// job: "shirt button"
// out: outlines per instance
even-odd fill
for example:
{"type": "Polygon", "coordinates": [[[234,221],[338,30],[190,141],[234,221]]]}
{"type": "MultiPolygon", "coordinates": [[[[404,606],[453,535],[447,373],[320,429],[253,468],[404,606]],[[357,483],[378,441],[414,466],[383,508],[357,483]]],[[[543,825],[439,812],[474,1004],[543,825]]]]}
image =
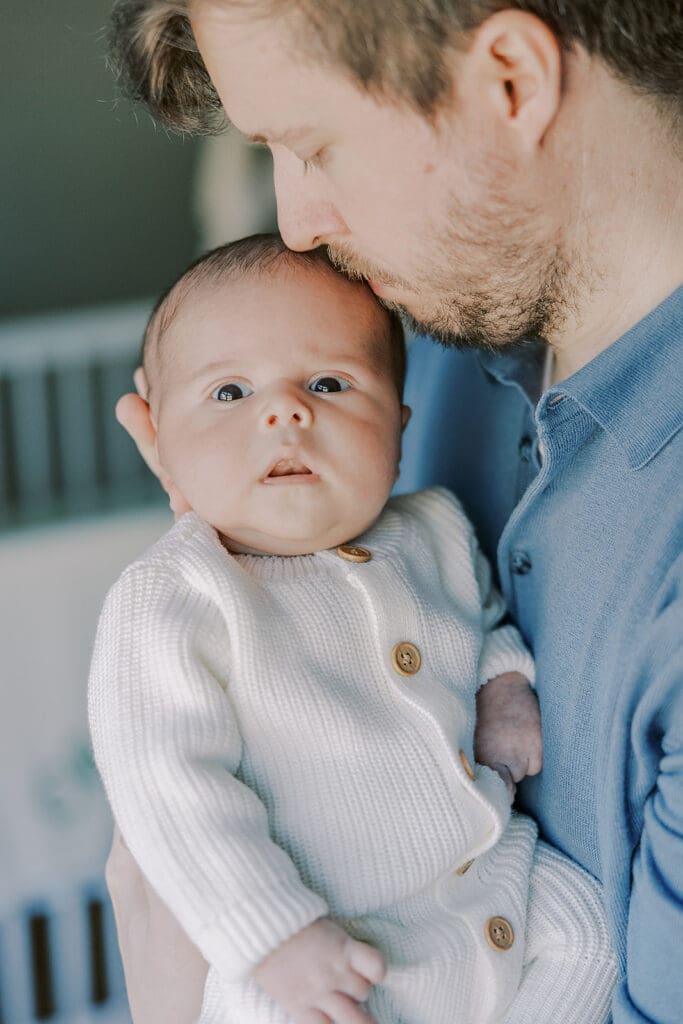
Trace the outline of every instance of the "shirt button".
{"type": "Polygon", "coordinates": [[[393,666],[396,672],[404,676],[411,676],[415,674],[419,671],[421,664],[421,656],[417,647],[409,642],[402,642],[395,645],[391,653],[393,666]]]}
{"type": "Polygon", "coordinates": [[[510,564],[511,570],[514,574],[522,576],[530,572],[532,565],[529,555],[525,551],[517,550],[512,552],[510,559],[510,564]]]}
{"type": "Polygon", "coordinates": [[[474,781],[476,777],[472,766],[464,750],[459,750],[459,757],[464,770],[470,780],[474,781]]]}
{"type": "Polygon", "coordinates": [[[527,463],[531,462],[533,443],[532,438],[525,434],[520,440],[518,448],[520,458],[522,462],[527,463]]]}
{"type": "Polygon", "coordinates": [[[337,547],[337,554],[342,558],[351,562],[364,563],[370,561],[372,557],[371,552],[366,548],[358,545],[350,544],[345,544],[337,547]]]}
{"type": "Polygon", "coordinates": [[[488,944],[496,951],[505,951],[511,948],[514,942],[514,932],[512,926],[508,920],[500,916],[496,916],[489,919],[485,926],[485,933],[488,944]]]}

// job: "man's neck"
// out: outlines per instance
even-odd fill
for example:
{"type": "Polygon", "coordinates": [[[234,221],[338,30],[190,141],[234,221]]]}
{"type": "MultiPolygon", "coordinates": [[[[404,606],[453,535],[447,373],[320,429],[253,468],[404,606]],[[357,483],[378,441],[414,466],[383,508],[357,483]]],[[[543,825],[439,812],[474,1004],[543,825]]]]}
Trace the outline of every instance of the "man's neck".
{"type": "Polygon", "coordinates": [[[556,334],[548,338],[555,352],[554,383],[563,380],[588,363],[667,297],[683,280],[683,141],[677,152],[672,130],[650,105],[608,75],[601,64],[586,58],[588,63],[570,78],[569,112],[563,130],[572,176],[572,237],[568,239],[568,251],[581,254],[575,299],[556,334]]]}

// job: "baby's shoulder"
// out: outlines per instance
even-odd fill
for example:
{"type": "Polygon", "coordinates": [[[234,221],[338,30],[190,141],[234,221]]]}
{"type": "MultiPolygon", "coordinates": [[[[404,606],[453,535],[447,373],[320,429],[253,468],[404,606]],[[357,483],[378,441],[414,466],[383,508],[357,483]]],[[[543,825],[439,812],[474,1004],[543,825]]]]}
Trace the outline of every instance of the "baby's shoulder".
{"type": "Polygon", "coordinates": [[[462,505],[450,490],[442,486],[435,486],[412,493],[397,495],[390,499],[388,507],[400,515],[417,521],[424,530],[440,535],[451,541],[458,537],[469,542],[474,529],[462,505]]]}
{"type": "Polygon", "coordinates": [[[175,524],[125,568],[110,591],[109,598],[113,595],[126,601],[134,590],[137,595],[144,593],[151,604],[163,601],[165,595],[195,592],[209,595],[211,579],[220,573],[223,561],[230,557],[223,547],[215,530],[192,511],[182,516],[175,524]]]}

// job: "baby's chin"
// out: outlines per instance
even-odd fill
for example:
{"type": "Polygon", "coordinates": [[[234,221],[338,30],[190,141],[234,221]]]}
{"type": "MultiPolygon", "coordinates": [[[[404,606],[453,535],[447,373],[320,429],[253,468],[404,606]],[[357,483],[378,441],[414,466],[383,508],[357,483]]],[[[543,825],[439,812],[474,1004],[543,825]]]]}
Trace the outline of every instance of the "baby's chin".
{"type": "Polygon", "coordinates": [[[224,546],[229,552],[259,555],[286,556],[308,555],[339,546],[352,540],[367,529],[377,517],[377,512],[367,514],[367,518],[357,519],[352,523],[339,522],[318,525],[317,529],[304,531],[300,528],[289,531],[280,530],[277,534],[248,528],[242,529],[225,529],[215,527],[224,546]]]}
{"type": "Polygon", "coordinates": [[[224,547],[232,553],[258,555],[285,556],[309,555],[343,543],[348,540],[348,536],[338,540],[318,539],[290,537],[275,537],[271,535],[255,534],[237,534],[233,531],[229,534],[225,533],[219,529],[218,533],[224,547]]]}

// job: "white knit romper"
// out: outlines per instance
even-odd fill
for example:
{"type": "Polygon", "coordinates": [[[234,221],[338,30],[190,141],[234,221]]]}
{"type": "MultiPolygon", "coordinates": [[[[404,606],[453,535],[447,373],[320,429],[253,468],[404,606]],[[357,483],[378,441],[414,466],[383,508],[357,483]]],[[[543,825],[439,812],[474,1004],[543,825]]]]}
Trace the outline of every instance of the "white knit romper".
{"type": "Polygon", "coordinates": [[[90,684],[90,721],[96,760],[119,828],[139,866],[210,964],[200,1024],[286,1024],[288,1018],[249,980],[253,968],[274,948],[318,917],[328,914],[354,935],[382,949],[389,967],[385,982],[374,989],[367,1006],[379,1024],[605,1024],[615,972],[597,883],[541,842],[530,819],[509,814],[505,788],[495,772],[473,764],[475,696],[478,687],[501,673],[518,670],[533,679],[533,664],[514,628],[498,624],[504,611],[465,515],[448,491],[435,489],[391,500],[379,520],[351,545],[302,557],[229,555],[212,528],[190,512],[122,575],[107,597],[98,631],[90,684]]]}

